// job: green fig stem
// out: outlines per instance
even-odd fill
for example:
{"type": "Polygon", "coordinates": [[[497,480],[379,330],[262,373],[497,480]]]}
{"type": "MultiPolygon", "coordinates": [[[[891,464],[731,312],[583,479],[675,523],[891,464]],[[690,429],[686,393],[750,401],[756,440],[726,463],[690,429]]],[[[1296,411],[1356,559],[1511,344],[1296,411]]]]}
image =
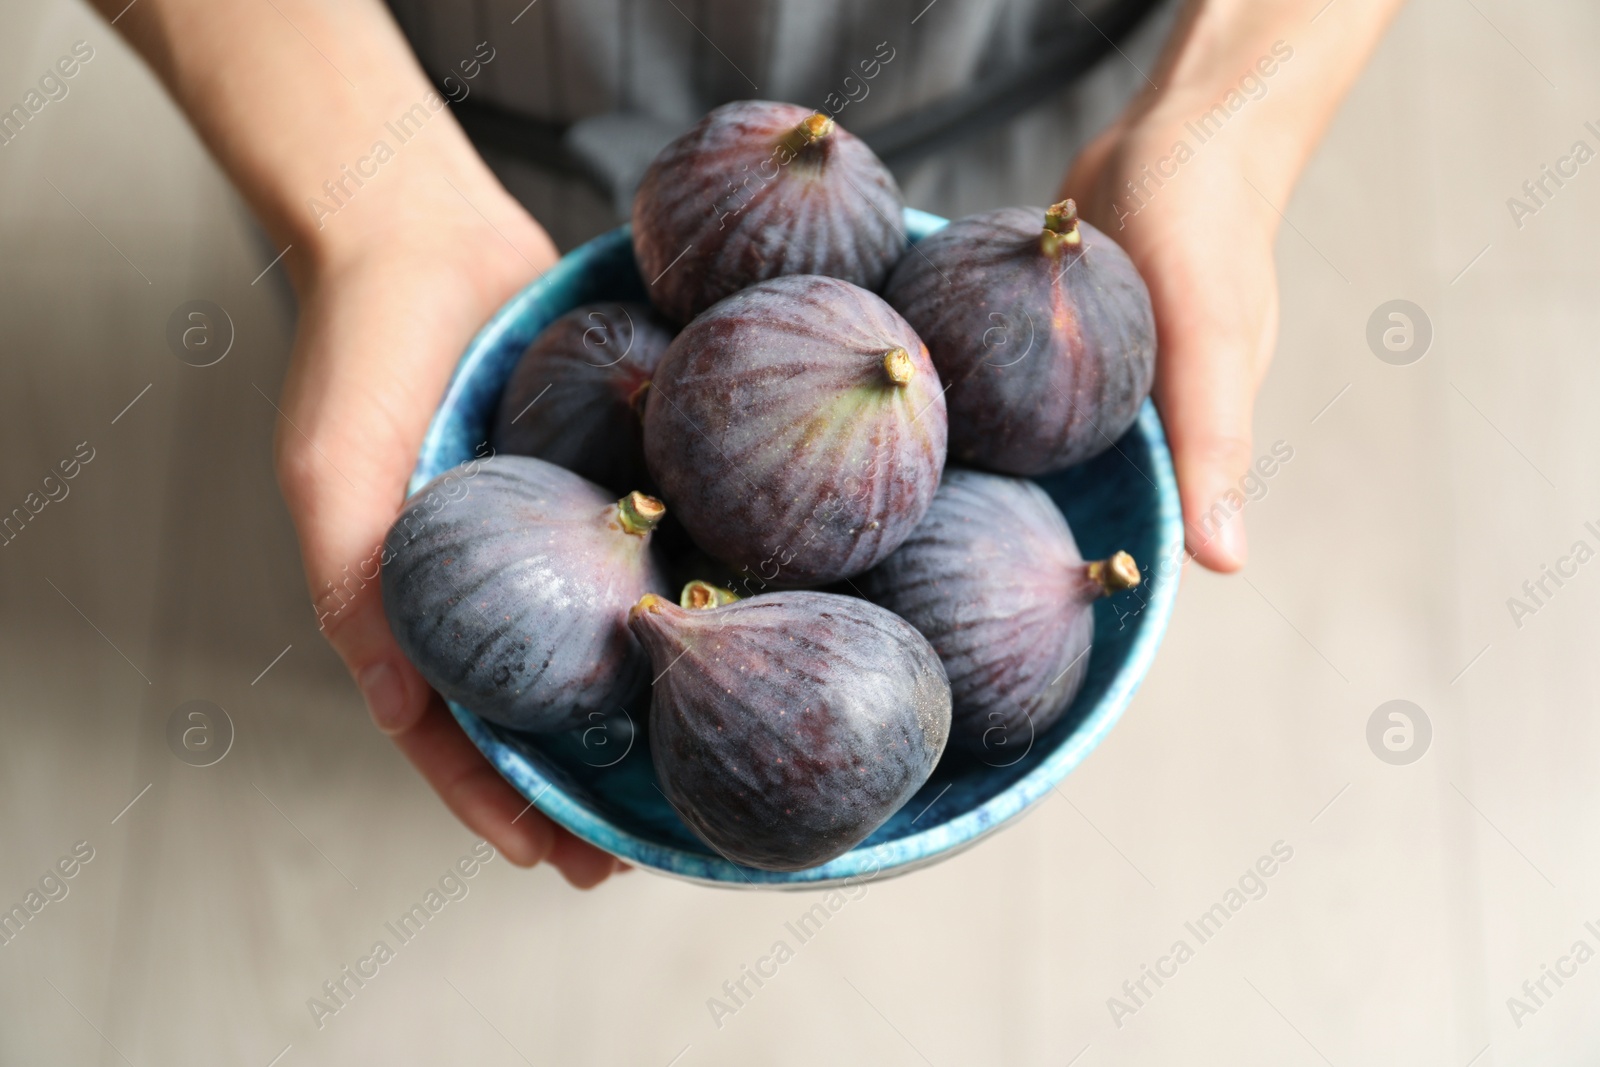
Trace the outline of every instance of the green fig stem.
{"type": "Polygon", "coordinates": [[[882,363],[886,376],[895,386],[906,386],[915,375],[915,364],[909,352],[902,347],[895,347],[885,353],[882,363]]]}
{"type": "Polygon", "coordinates": [[[1063,249],[1080,247],[1082,240],[1075,201],[1069,198],[1047,208],[1041,240],[1041,249],[1048,255],[1057,256],[1063,249]]]}
{"type": "Polygon", "coordinates": [[[1139,585],[1141,581],[1140,571],[1133,557],[1125,551],[1118,551],[1105,560],[1089,562],[1086,566],[1087,578],[1101,588],[1098,595],[1108,596],[1139,585]]]}
{"type": "Polygon", "coordinates": [[[797,155],[803,149],[829,136],[836,127],[832,118],[820,112],[816,112],[800,122],[797,126],[782,137],[779,143],[780,147],[785,148],[793,155],[797,155]]]}
{"type": "Polygon", "coordinates": [[[618,521],[627,533],[642,536],[647,534],[657,526],[666,513],[666,509],[660,500],[637,491],[634,491],[617,503],[618,521]]]}
{"type": "Polygon", "coordinates": [[[696,579],[687,583],[681,591],[679,605],[686,610],[704,610],[724,606],[734,602],[740,598],[732,591],[703,580],[696,579]]]}

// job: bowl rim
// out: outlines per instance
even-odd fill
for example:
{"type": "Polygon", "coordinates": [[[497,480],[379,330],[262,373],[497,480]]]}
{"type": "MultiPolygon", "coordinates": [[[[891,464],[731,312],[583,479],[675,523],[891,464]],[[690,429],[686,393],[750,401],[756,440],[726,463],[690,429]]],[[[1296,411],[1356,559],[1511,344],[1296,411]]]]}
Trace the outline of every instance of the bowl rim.
{"type": "MultiPolygon", "coordinates": [[[[1149,670],[1173,612],[1180,577],[1171,564],[1183,551],[1183,528],[1175,475],[1164,431],[1152,401],[1145,400],[1134,426],[1150,454],[1150,475],[1156,489],[1159,559],[1146,570],[1155,577],[1127,654],[1101,698],[1066,739],[1027,774],[980,805],[930,829],[891,841],[859,846],[825,864],[799,871],[765,871],[646,839],[620,827],[567,794],[473,712],[454,702],[447,702],[453,716],[492,765],[541,813],[583,840],[634,865],[695,882],[723,887],[808,889],[905,873],[954,855],[1001,828],[1014,824],[1086,758],[1120,719],[1149,670]]],[[[469,343],[429,424],[407,492],[413,494],[434,475],[426,472],[430,458],[448,446],[448,420],[490,356],[533,304],[577,279],[599,259],[616,254],[619,243],[631,246],[631,227],[625,224],[580,245],[504,303],[469,343]]],[[[926,235],[947,223],[947,219],[907,207],[904,220],[907,231],[926,235]]]]}

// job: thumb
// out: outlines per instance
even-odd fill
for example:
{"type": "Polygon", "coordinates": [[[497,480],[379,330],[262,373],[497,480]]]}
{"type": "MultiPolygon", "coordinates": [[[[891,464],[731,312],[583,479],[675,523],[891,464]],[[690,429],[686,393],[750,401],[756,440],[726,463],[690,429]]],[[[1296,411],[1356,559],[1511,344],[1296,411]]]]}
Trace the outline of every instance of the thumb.
{"type": "Polygon", "coordinates": [[[428,707],[429,687],[399,649],[383,611],[380,580],[383,546],[388,521],[398,512],[401,493],[386,494],[383,500],[352,500],[349,486],[330,484],[327,469],[305,471],[307,465],[316,465],[321,456],[303,457],[291,445],[279,466],[281,487],[299,530],[303,561],[320,630],[340,656],[360,690],[375,724],[388,735],[402,734],[414,726],[428,707]]]}
{"type": "MultiPolygon", "coordinates": [[[[382,604],[381,577],[384,537],[400,506],[403,487],[368,495],[327,476],[325,458],[310,450],[292,447],[282,451],[278,474],[286,501],[295,519],[319,625],[355,680],[376,725],[392,739],[449,808],[467,826],[484,837],[515,864],[528,867],[549,857],[556,840],[555,827],[528,806],[474,746],[419,672],[410,664],[393,636],[382,604]]],[[[575,869],[586,865],[564,854],[575,869]]]]}
{"type": "Polygon", "coordinates": [[[417,724],[428,704],[429,686],[401,652],[394,639],[382,607],[380,587],[376,581],[371,581],[344,606],[335,606],[333,617],[324,616],[325,603],[318,603],[316,607],[327,637],[344,662],[360,691],[375,725],[383,732],[392,736],[404,733],[417,724]]]}
{"type": "MultiPolygon", "coordinates": [[[[1246,499],[1239,487],[1251,464],[1251,412],[1256,385],[1253,361],[1246,348],[1192,333],[1163,348],[1155,391],[1173,456],[1184,518],[1186,546],[1195,559],[1209,569],[1225,573],[1239,570],[1246,562],[1247,544],[1243,512],[1246,499]]],[[[1172,330],[1167,336],[1181,338],[1185,335],[1172,330]]]]}

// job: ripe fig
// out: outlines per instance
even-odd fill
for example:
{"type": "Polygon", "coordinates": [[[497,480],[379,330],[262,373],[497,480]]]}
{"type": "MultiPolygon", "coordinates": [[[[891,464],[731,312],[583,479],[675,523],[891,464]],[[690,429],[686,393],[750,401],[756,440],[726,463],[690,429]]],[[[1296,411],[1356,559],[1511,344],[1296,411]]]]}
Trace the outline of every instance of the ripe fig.
{"type": "Polygon", "coordinates": [[[657,363],[671,340],[671,333],[645,304],[625,303],[582,305],[548,325],[523,354],[506,386],[494,422],[491,441],[497,452],[533,456],[552,462],[618,493],[648,484],[643,458],[641,421],[644,397],[657,363]]]}
{"type": "Polygon", "coordinates": [[[692,829],[728,860],[767,870],[799,870],[827,862],[861,842],[905,803],[927,779],[941,755],[950,725],[950,694],[943,668],[929,643],[907,622],[864,600],[816,592],[767,593],[718,607],[687,611],[657,596],[643,596],[630,613],[630,623],[657,670],[650,716],[651,755],[664,794],[692,829]]]}
{"type": "Polygon", "coordinates": [[[758,281],[789,274],[820,274],[841,278],[870,289],[879,288],[907,244],[901,225],[904,203],[892,175],[867,146],[823,114],[790,104],[745,100],[718,107],[660,153],[645,172],[634,201],[632,216],[635,256],[653,303],[670,319],[683,324],[718,301],[758,281]]]}
{"type": "Polygon", "coordinates": [[[950,461],[1018,475],[1038,475],[1076,464],[1110,447],[1133,423],[1152,385],[1156,347],[1153,313],[1146,285],[1126,253],[1101,231],[1077,219],[1074,202],[1069,199],[1048,209],[1008,208],[959,219],[923,240],[895,266],[884,295],[925,341],[948,392],[950,461]]]}
{"type": "Polygon", "coordinates": [[[766,588],[820,585],[862,572],[886,556],[911,532],[932,500],[944,462],[946,427],[941,385],[920,339],[883,300],[847,282],[815,276],[790,276],[759,283],[716,305],[682,331],[663,356],[645,408],[645,450],[650,472],[679,520],[702,549],[742,573],[732,587],[742,595],[766,588]]]}
{"type": "Polygon", "coordinates": [[[1065,519],[1046,493],[1032,481],[950,468],[922,524],[894,554],[856,582],[867,597],[913,624],[935,647],[948,674],[953,696],[952,747],[987,757],[1020,757],[1066,710],[1085,679],[1094,631],[1092,604],[1099,597],[1137,585],[1141,575],[1131,556],[1121,551],[1104,561],[1084,563],[1065,519]]]}
{"type": "Polygon", "coordinates": [[[627,628],[628,609],[642,594],[667,590],[650,548],[650,532],[665,512],[659,501],[636,492],[617,501],[596,485],[553,464],[530,457],[498,456],[465,464],[431,481],[414,495],[389,532],[383,552],[381,586],[386,614],[401,649],[435,689],[490,721],[525,731],[552,732],[590,724],[590,713],[611,714],[642,692],[648,681],[648,659],[627,628]]]}

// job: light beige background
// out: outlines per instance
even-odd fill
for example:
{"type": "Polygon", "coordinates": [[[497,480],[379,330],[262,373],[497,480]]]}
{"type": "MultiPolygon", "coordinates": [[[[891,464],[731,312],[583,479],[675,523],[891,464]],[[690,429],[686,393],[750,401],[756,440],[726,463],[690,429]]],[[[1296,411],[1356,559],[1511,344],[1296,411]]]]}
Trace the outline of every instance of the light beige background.
{"type": "Polygon", "coordinates": [[[305,1003],[473,844],[374,729],[314,627],[270,469],[269,434],[293,319],[279,272],[250,283],[274,255],[166,99],[105,26],[74,2],[0,3],[0,104],[10,105],[76,38],[91,40],[97,57],[0,157],[0,510],[10,510],[83,440],[96,458],[0,557],[0,903],[10,906],[77,840],[95,857],[0,957],[0,1063],[97,1065],[528,1064],[1359,1064],[1589,1064],[1600,1047],[1600,962],[1590,961],[1518,1028],[1505,1002],[1600,919],[1600,727],[1596,727],[1598,561],[1517,629],[1505,602],[1600,519],[1600,373],[1595,358],[1600,163],[1591,163],[1519,230],[1504,202],[1600,119],[1600,14],[1591,4],[1418,0],[1402,14],[1294,197],[1280,243],[1283,337],[1255,419],[1260,451],[1281,438],[1295,454],[1249,511],[1254,557],[1243,578],[1190,573],[1166,644],[1147,683],[1108,742],[1025,821],[967,854],[853,900],[720,1030],[705,1003],[773,944],[812,898],[710,891],[636,872],[588,895],[498,860],[319,1031],[305,1003]],[[1279,839],[1295,853],[1252,902],[1119,1029],[1105,1005],[1279,839]],[[179,364],[162,339],[168,313],[196,296],[227,307],[239,337],[227,360],[203,371],[179,364]],[[227,759],[202,771],[172,758],[162,736],[171,709],[198,697],[226,706],[239,730],[227,759]],[[1363,341],[1368,314],[1396,296],[1424,306],[1436,333],[1428,356],[1409,368],[1381,364],[1363,341]],[[1433,722],[1433,747],[1413,766],[1388,767],[1367,750],[1366,719],[1390,698],[1415,700],[1433,722]]]}

